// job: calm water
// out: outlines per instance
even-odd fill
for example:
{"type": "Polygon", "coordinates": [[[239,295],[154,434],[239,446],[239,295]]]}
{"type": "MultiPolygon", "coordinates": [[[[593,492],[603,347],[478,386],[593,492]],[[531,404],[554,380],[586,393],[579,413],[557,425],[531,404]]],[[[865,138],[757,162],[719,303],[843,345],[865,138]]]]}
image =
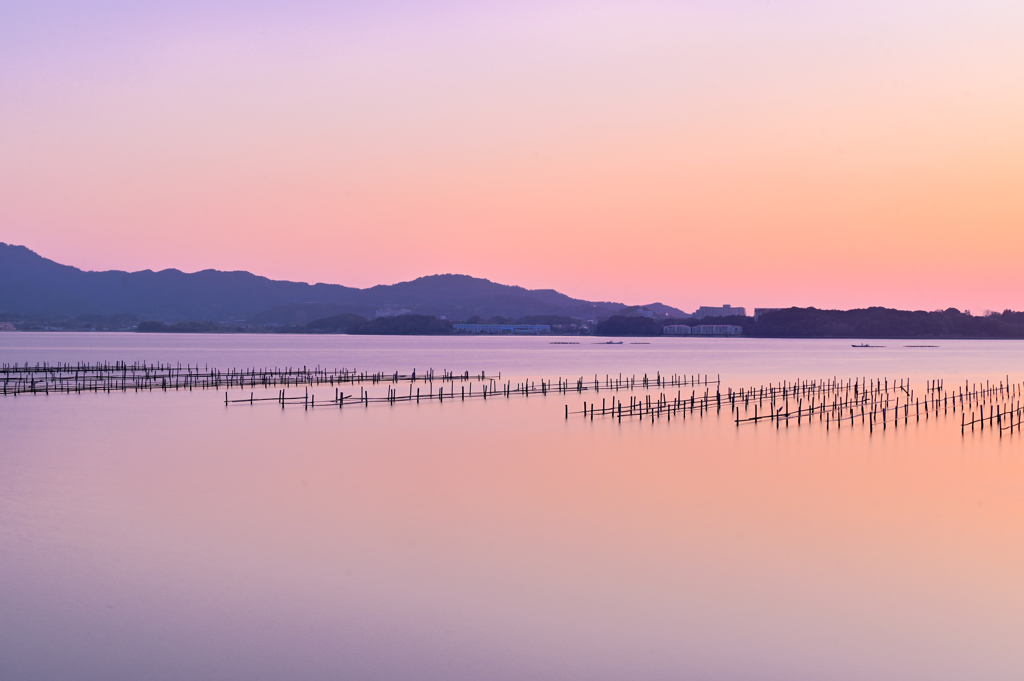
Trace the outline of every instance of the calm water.
{"type": "MultiPolygon", "coordinates": [[[[563,418],[565,403],[578,410],[587,395],[318,410],[223,404],[223,391],[0,397],[0,679],[1021,679],[1024,672],[1024,437],[987,431],[960,436],[959,415],[926,419],[893,429],[737,426],[727,415],[646,424],[563,418]]],[[[653,339],[645,345],[552,345],[544,338],[242,337],[0,333],[0,362],[133,360],[204,363],[221,367],[321,365],[376,370],[449,369],[537,379],[635,373],[721,374],[724,386],[834,376],[903,377],[913,381],[1024,380],[1024,342],[937,341],[938,348],[907,348],[908,341],[878,341],[886,348],[852,349],[850,341],[775,341],[744,339],[653,339]]]]}

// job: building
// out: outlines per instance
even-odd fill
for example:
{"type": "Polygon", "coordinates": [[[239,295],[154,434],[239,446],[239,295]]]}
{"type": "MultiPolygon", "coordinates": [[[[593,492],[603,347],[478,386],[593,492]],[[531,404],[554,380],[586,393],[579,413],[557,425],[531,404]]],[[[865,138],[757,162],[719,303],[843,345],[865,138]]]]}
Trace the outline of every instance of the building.
{"type": "Polygon", "coordinates": [[[668,325],[663,328],[664,335],[687,336],[693,335],[710,336],[733,336],[742,334],[742,327],[733,325],[713,325],[712,324],[691,326],[685,325],[668,325]]]}
{"type": "Polygon", "coordinates": [[[761,316],[762,315],[769,312],[777,311],[784,308],[754,308],[754,320],[758,321],[761,316]]]}
{"type": "Polygon", "coordinates": [[[399,309],[397,310],[389,308],[379,309],[376,312],[376,318],[389,317],[395,317],[403,315],[411,314],[411,310],[407,309],[399,309]]]}
{"type": "Polygon", "coordinates": [[[455,333],[472,334],[511,334],[522,335],[550,333],[551,329],[551,325],[529,324],[508,324],[486,323],[475,324],[467,323],[456,323],[452,325],[455,333]]]}
{"type": "Polygon", "coordinates": [[[691,328],[691,335],[712,336],[734,336],[741,335],[743,330],[742,327],[733,325],[710,325],[698,325],[691,328]]]}
{"type": "Polygon", "coordinates": [[[0,322],[0,331],[15,331],[16,329],[13,323],[9,322],[0,322]]]}
{"type": "Polygon", "coordinates": [[[733,307],[727,304],[720,307],[708,306],[700,306],[693,316],[697,319],[702,319],[706,317],[741,316],[745,316],[745,307],[733,307]]]}

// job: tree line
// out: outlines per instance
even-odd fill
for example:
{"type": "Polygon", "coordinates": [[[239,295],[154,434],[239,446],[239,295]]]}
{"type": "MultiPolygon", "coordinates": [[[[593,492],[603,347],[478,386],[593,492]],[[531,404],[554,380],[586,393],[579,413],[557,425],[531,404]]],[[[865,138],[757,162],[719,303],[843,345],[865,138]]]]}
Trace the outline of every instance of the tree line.
{"type": "Polygon", "coordinates": [[[765,313],[756,322],[752,317],[740,316],[706,318],[702,320],[614,316],[597,324],[595,334],[607,336],[661,336],[665,326],[676,324],[692,326],[704,324],[728,324],[742,327],[744,336],[771,338],[853,338],[872,339],[891,338],[914,339],[955,338],[1024,338],[1024,313],[1010,310],[978,316],[952,308],[939,311],[908,311],[878,307],[850,310],[826,310],[810,307],[783,309],[765,313]]]}

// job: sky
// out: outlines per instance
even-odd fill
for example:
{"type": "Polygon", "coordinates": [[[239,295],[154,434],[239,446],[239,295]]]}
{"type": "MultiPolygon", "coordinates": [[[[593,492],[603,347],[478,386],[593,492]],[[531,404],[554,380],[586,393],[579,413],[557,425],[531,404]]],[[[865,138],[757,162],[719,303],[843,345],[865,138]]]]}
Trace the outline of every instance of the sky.
{"type": "Polygon", "coordinates": [[[1001,1],[816,2],[802,1],[414,2],[0,2],[0,239],[83,269],[247,270],[273,278],[364,287],[449,272],[627,304],[662,302],[690,311],[700,305],[855,307],[874,305],[912,309],[1024,309],[1024,42],[1024,3],[1001,1]]]}

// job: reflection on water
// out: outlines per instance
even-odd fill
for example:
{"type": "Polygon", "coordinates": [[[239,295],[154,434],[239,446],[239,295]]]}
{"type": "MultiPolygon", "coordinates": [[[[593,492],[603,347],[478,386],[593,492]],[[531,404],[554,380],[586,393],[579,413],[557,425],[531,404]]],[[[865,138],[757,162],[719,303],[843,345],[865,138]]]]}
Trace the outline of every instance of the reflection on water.
{"type": "MultiPolygon", "coordinates": [[[[383,679],[794,679],[1018,679],[1024,668],[1018,645],[1024,619],[1024,437],[986,430],[960,435],[959,416],[941,415],[883,430],[734,424],[727,410],[656,424],[563,416],[583,398],[560,396],[319,410],[223,404],[223,393],[154,393],[8,397],[0,404],[0,610],[0,677],[19,679],[383,679]]],[[[426,368],[497,372],[512,378],[649,372],[722,374],[723,386],[838,376],[904,377],[920,387],[928,379],[1019,381],[1024,372],[1017,342],[939,342],[940,348],[852,349],[849,342],[656,339],[648,346],[552,346],[543,339],[193,337],[11,334],[0,337],[2,361],[133,360],[203,362],[225,366],[322,364],[388,370],[426,368]]]]}

